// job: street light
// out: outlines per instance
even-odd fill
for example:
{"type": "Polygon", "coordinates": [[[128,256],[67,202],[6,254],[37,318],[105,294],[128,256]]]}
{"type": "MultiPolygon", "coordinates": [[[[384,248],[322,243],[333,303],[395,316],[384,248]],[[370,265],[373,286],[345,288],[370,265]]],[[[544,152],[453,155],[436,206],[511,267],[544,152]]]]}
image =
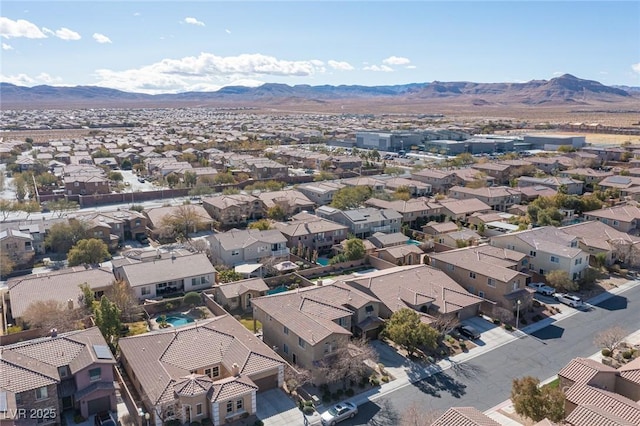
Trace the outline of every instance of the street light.
{"type": "Polygon", "coordinates": [[[150,415],[147,411],[147,413],[145,413],[144,417],[146,421],[146,426],[150,425],[149,424],[150,415]]]}
{"type": "Polygon", "coordinates": [[[517,307],[516,324],[516,329],[519,329],[519,314],[521,302],[522,301],[518,299],[517,302],[517,307]]]}

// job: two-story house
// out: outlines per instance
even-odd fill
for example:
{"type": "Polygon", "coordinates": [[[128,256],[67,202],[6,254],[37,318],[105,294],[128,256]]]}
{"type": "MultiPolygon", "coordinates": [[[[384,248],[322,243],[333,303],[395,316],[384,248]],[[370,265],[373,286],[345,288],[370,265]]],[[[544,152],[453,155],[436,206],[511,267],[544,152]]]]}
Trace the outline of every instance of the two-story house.
{"type": "Polygon", "coordinates": [[[292,217],[291,221],[274,223],[273,226],[283,234],[287,240],[287,246],[291,249],[298,248],[302,245],[312,252],[317,251],[320,255],[330,251],[332,247],[347,238],[348,231],[348,227],[319,217],[308,213],[302,212],[292,217]]]}
{"type": "Polygon", "coordinates": [[[258,392],[281,387],[284,381],[284,371],[286,364],[276,353],[231,316],[223,315],[212,319],[202,320],[196,324],[119,339],[122,365],[133,387],[140,396],[145,412],[150,414],[150,424],[160,426],[174,420],[181,424],[188,424],[209,419],[214,426],[218,426],[238,420],[255,413],[257,408],[258,392]]]}
{"type": "Polygon", "coordinates": [[[389,201],[376,198],[371,198],[364,202],[367,207],[374,207],[380,209],[391,209],[396,211],[402,215],[402,223],[406,223],[415,227],[418,223],[439,218],[441,214],[441,205],[430,199],[425,197],[419,197],[410,199],[406,201],[400,200],[389,201]]]}
{"type": "Polygon", "coordinates": [[[530,279],[529,275],[524,271],[528,271],[528,256],[512,250],[502,249],[488,245],[482,245],[474,247],[464,248],[438,253],[429,254],[430,265],[441,270],[469,292],[494,302],[499,306],[511,310],[516,309],[519,300],[523,307],[529,306],[533,299],[533,291],[526,286],[530,279]]]}
{"type": "Polygon", "coordinates": [[[226,283],[220,283],[214,286],[213,292],[214,300],[228,311],[239,309],[246,311],[250,311],[252,307],[251,301],[255,298],[266,295],[269,288],[262,278],[250,278],[242,280],[226,283]]]}
{"type": "Polygon", "coordinates": [[[266,259],[277,259],[288,260],[289,256],[289,249],[287,246],[287,238],[278,230],[267,230],[263,231],[254,229],[248,229],[246,230],[232,230],[222,233],[214,234],[208,237],[212,257],[214,264],[219,264],[229,266],[234,266],[246,263],[258,263],[266,259]]]}
{"type": "Polygon", "coordinates": [[[637,233],[640,228],[640,209],[637,205],[628,203],[606,208],[584,212],[584,219],[587,221],[598,221],[610,226],[621,232],[630,233],[637,233]]]}
{"type": "Polygon", "coordinates": [[[499,187],[491,187],[473,188],[454,186],[449,191],[449,197],[455,199],[464,200],[474,198],[479,200],[490,206],[492,210],[504,212],[510,207],[515,204],[520,204],[521,200],[521,194],[519,190],[512,188],[503,186],[499,187]]]}
{"type": "Polygon", "coordinates": [[[92,175],[76,174],[78,175],[64,176],[65,193],[68,195],[83,195],[106,194],[110,193],[109,181],[105,176],[92,175]]]}
{"type": "Polygon", "coordinates": [[[377,232],[390,233],[400,232],[402,220],[402,215],[396,211],[391,209],[378,209],[369,207],[351,210],[341,210],[327,206],[322,206],[315,210],[317,216],[339,223],[348,227],[350,233],[359,238],[366,238],[377,232]]]}
{"type": "Polygon", "coordinates": [[[346,185],[336,181],[323,181],[321,182],[317,182],[302,184],[297,187],[297,190],[305,195],[317,205],[321,206],[329,204],[333,201],[333,197],[337,191],[345,187],[346,185]]]}
{"type": "Polygon", "coordinates": [[[97,326],[88,329],[59,334],[53,329],[49,338],[36,339],[0,347],[2,354],[0,358],[0,399],[4,404],[4,410],[0,410],[0,420],[17,426],[39,424],[60,424],[60,418],[70,410],[76,410],[84,419],[101,411],[115,410],[117,405],[116,394],[117,385],[114,377],[115,359],[97,326]],[[36,418],[20,414],[33,412],[40,409],[43,414],[36,418]]]}
{"type": "Polygon", "coordinates": [[[541,178],[523,176],[518,179],[518,187],[545,186],[558,191],[563,187],[567,194],[574,195],[581,195],[584,191],[584,181],[573,179],[569,177],[554,177],[556,176],[541,178]]]}
{"type": "Polygon", "coordinates": [[[461,221],[466,222],[469,217],[470,216],[475,213],[487,213],[492,210],[490,206],[477,198],[470,198],[462,200],[448,198],[439,201],[441,208],[441,213],[453,221],[461,221]]]}
{"type": "Polygon", "coordinates": [[[183,255],[179,253],[159,254],[153,257],[140,258],[126,257],[113,262],[113,272],[116,278],[127,282],[139,300],[153,299],[173,294],[179,294],[207,289],[215,285],[216,279],[216,270],[204,253],[199,253],[183,255]]]}
{"type": "Polygon", "coordinates": [[[267,212],[272,208],[276,206],[280,207],[287,217],[304,211],[312,211],[315,207],[315,203],[302,193],[296,190],[284,190],[280,191],[261,192],[258,197],[262,202],[267,212]]]}
{"type": "Polygon", "coordinates": [[[457,178],[456,174],[451,171],[442,171],[433,169],[425,169],[411,174],[411,179],[431,185],[433,192],[442,193],[446,193],[450,187],[454,185],[457,178]]]}
{"type": "Polygon", "coordinates": [[[14,264],[14,269],[19,269],[26,268],[33,263],[35,252],[33,241],[33,237],[29,234],[13,228],[8,228],[0,232],[0,246],[1,250],[14,264]]]}
{"type": "Polygon", "coordinates": [[[554,227],[548,226],[491,237],[491,246],[514,250],[529,256],[529,269],[543,275],[554,270],[566,271],[571,280],[577,280],[583,277],[583,272],[589,265],[589,254],[580,249],[578,238],[554,227]]]}
{"type": "Polygon", "coordinates": [[[202,206],[212,218],[224,226],[228,226],[247,223],[247,221],[259,219],[263,217],[264,213],[264,206],[261,200],[253,196],[241,194],[233,194],[231,195],[225,195],[203,198],[202,202],[202,206]]]}
{"type": "Polygon", "coordinates": [[[412,197],[418,197],[427,196],[431,194],[432,190],[431,185],[415,180],[398,177],[393,177],[392,179],[384,179],[385,189],[389,191],[395,191],[406,188],[408,190],[412,197]]]}

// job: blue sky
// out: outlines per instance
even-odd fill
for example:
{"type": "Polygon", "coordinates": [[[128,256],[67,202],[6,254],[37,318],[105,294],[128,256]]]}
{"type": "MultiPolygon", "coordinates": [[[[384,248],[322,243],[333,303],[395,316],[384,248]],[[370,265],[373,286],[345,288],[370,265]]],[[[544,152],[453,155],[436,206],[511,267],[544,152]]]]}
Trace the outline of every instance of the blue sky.
{"type": "Polygon", "coordinates": [[[3,1],[0,13],[0,81],[23,85],[95,85],[146,93],[173,93],[194,90],[215,90],[228,85],[258,85],[262,83],[386,85],[436,81],[517,82],[549,78],[566,73],[611,84],[640,86],[640,1],[555,1],[510,2],[358,1],[205,1],[3,1]]]}

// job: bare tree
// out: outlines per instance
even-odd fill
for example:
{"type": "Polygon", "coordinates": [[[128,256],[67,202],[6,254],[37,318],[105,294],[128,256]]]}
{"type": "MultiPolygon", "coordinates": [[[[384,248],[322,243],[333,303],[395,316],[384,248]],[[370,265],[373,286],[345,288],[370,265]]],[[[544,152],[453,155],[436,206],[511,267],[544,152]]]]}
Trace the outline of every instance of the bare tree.
{"type": "Polygon", "coordinates": [[[287,365],[284,372],[284,381],[287,389],[289,393],[293,393],[299,388],[312,381],[312,375],[310,371],[298,366],[297,365],[295,369],[287,365]]]}
{"type": "Polygon", "coordinates": [[[437,330],[441,335],[446,335],[451,333],[460,323],[459,319],[455,316],[449,315],[442,315],[437,317],[435,321],[431,323],[431,326],[437,330]]]}
{"type": "Polygon", "coordinates": [[[374,348],[364,338],[355,339],[346,344],[339,346],[337,350],[332,354],[326,357],[321,363],[320,372],[331,383],[335,383],[341,381],[346,388],[347,381],[359,382],[363,377],[368,377],[371,368],[370,364],[376,364],[378,359],[378,355],[374,348]]]}
{"type": "Polygon", "coordinates": [[[622,328],[618,326],[614,326],[596,334],[594,340],[594,344],[602,348],[608,349],[612,351],[616,349],[624,340],[627,334],[627,332],[622,328]]]}
{"type": "Polygon", "coordinates": [[[624,264],[634,267],[640,265],[640,248],[637,242],[632,241],[625,239],[617,239],[609,242],[613,249],[612,251],[613,258],[620,260],[624,264]]]}
{"type": "Polygon", "coordinates": [[[121,280],[117,280],[112,283],[111,288],[106,293],[107,297],[114,303],[121,313],[121,317],[123,321],[133,321],[136,313],[139,312],[137,298],[134,291],[126,281],[121,280]]]}
{"type": "Polygon", "coordinates": [[[497,306],[496,305],[493,309],[494,316],[502,322],[506,324],[510,323],[514,318],[513,312],[508,309],[497,306]]]}
{"type": "Polygon", "coordinates": [[[442,415],[441,411],[434,410],[430,411],[424,410],[422,406],[416,402],[414,402],[404,409],[399,424],[401,426],[429,426],[442,415]]]}
{"type": "Polygon", "coordinates": [[[75,330],[75,322],[80,319],[81,314],[77,308],[77,301],[70,301],[68,305],[54,300],[48,300],[46,301],[39,301],[31,303],[24,312],[22,316],[22,320],[27,323],[30,328],[40,328],[46,330],[55,329],[61,332],[75,330]]]}
{"type": "Polygon", "coordinates": [[[173,212],[162,219],[160,227],[163,231],[160,231],[180,241],[187,241],[190,239],[189,234],[195,232],[203,226],[205,218],[201,216],[194,206],[186,204],[188,205],[181,205],[176,207],[173,212]]]}

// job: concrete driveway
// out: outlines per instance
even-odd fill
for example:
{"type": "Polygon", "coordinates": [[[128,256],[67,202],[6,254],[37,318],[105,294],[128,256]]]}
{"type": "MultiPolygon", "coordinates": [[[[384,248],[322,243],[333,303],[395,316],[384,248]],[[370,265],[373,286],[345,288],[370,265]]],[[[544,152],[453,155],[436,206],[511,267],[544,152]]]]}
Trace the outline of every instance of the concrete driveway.
{"type": "Polygon", "coordinates": [[[303,415],[294,402],[283,390],[278,388],[269,390],[258,394],[256,399],[257,417],[263,421],[265,425],[286,424],[298,424],[302,423],[303,415]]]}

